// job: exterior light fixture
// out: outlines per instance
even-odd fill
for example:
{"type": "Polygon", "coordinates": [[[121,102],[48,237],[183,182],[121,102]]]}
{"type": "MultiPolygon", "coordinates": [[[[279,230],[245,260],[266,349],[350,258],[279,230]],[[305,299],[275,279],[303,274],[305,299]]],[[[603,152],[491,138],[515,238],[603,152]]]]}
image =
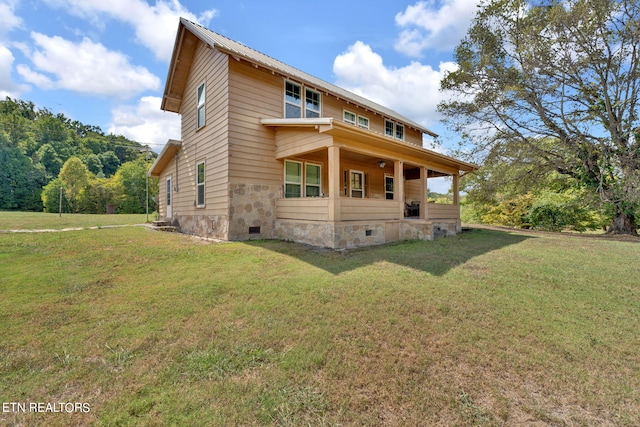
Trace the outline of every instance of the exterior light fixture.
{"type": "Polygon", "coordinates": [[[377,162],[377,164],[381,169],[385,167],[386,166],[386,162],[383,160],[381,160],[377,162]]]}

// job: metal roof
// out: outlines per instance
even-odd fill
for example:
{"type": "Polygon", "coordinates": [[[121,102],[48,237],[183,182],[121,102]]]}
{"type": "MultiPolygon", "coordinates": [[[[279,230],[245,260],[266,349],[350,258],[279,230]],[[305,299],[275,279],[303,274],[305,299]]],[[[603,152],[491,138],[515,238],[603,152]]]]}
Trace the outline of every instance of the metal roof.
{"type": "Polygon", "coordinates": [[[229,54],[234,55],[290,78],[296,80],[333,95],[386,117],[395,120],[426,134],[436,137],[438,135],[423,126],[386,107],[332,84],[315,77],[255,50],[239,42],[230,39],[182,17],[179,22],[205,43],[229,54]]]}

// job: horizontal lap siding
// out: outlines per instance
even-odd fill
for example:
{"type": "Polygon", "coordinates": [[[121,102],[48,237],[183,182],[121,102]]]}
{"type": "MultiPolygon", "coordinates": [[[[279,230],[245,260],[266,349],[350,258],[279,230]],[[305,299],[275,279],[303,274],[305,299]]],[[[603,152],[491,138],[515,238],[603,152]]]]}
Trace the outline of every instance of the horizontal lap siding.
{"type": "Polygon", "coordinates": [[[324,221],[328,220],[328,199],[324,198],[304,198],[300,199],[280,199],[276,201],[276,206],[277,218],[282,219],[290,219],[311,220],[324,221]]]}
{"type": "Polygon", "coordinates": [[[175,197],[174,211],[181,215],[224,215],[228,213],[228,149],[227,145],[228,133],[227,119],[228,115],[228,56],[199,43],[196,51],[183,98],[181,110],[182,118],[183,149],[179,152],[179,181],[180,191],[175,197]],[[205,208],[196,208],[196,166],[201,161],[205,161],[205,208]],[[204,82],[206,86],[205,126],[196,130],[197,88],[204,82]]]}
{"type": "MultiPolygon", "coordinates": [[[[346,110],[369,119],[370,130],[378,134],[385,134],[385,117],[375,113],[338,99],[336,97],[323,94],[323,117],[331,117],[337,120],[343,121],[343,112],[346,110]]],[[[422,133],[410,128],[405,125],[404,132],[404,141],[415,145],[422,146],[422,133]]]]}
{"type": "Polygon", "coordinates": [[[458,205],[449,205],[443,204],[427,203],[427,219],[460,219],[460,209],[458,205]]]}
{"type": "Polygon", "coordinates": [[[282,163],[275,158],[275,130],[260,124],[260,118],[281,118],[283,114],[283,107],[284,87],[282,78],[275,76],[264,70],[255,68],[247,63],[230,59],[229,90],[230,97],[229,112],[229,126],[230,181],[236,183],[272,185],[282,185],[282,163]]]}
{"type": "Polygon", "coordinates": [[[399,219],[399,212],[398,203],[391,200],[361,199],[350,198],[341,198],[340,204],[341,208],[341,220],[347,221],[354,220],[386,220],[399,219]]]}

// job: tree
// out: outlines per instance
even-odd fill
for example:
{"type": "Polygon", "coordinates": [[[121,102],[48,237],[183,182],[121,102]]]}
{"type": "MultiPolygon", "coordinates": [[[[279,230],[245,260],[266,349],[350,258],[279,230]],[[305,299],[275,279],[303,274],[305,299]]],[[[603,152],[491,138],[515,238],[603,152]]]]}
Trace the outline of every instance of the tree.
{"type": "Polygon", "coordinates": [[[42,211],[42,204],[40,200],[40,190],[45,181],[45,175],[44,170],[33,165],[31,159],[23,154],[18,147],[12,146],[6,132],[0,131],[0,209],[8,209],[29,210],[42,211]]]}
{"type": "MultiPolygon", "coordinates": [[[[125,163],[120,167],[112,178],[112,183],[117,201],[117,207],[118,213],[145,213],[146,209],[146,198],[147,194],[146,187],[146,174],[150,166],[142,157],[134,161],[125,163]]],[[[150,196],[158,193],[158,179],[149,179],[149,201],[150,211],[156,208],[155,203],[150,196]]]]}
{"type": "Polygon", "coordinates": [[[59,178],[63,186],[65,196],[72,213],[77,213],[79,206],[79,200],[81,193],[89,184],[90,173],[87,168],[78,157],[70,157],[64,164],[59,174],[59,178]]]}
{"type": "Polygon", "coordinates": [[[638,110],[640,99],[640,3],[634,0],[541,0],[533,4],[522,0],[488,0],[479,10],[465,38],[454,53],[460,69],[447,75],[440,86],[451,93],[453,98],[440,104],[439,109],[452,127],[473,143],[472,157],[503,155],[507,161],[515,161],[525,153],[527,158],[536,158],[530,170],[545,173],[552,170],[575,179],[608,206],[611,213],[610,233],[637,234],[636,216],[640,210],[640,133],[638,110]]]}

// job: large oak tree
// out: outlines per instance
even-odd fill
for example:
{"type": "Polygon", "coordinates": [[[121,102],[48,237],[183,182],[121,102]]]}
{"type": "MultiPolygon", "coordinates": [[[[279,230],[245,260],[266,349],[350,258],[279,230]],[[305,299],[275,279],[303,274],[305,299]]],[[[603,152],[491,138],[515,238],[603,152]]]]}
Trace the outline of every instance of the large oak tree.
{"type": "Polygon", "coordinates": [[[457,48],[455,53],[459,69],[442,80],[441,88],[452,93],[451,99],[440,104],[440,110],[452,126],[473,142],[473,154],[477,156],[493,156],[510,153],[537,159],[534,166],[539,169],[554,170],[572,177],[598,195],[609,207],[613,218],[608,232],[637,234],[636,216],[640,203],[640,134],[638,111],[640,100],[640,3],[635,0],[575,0],[559,1],[489,0],[482,4],[466,36],[457,48]]]}

